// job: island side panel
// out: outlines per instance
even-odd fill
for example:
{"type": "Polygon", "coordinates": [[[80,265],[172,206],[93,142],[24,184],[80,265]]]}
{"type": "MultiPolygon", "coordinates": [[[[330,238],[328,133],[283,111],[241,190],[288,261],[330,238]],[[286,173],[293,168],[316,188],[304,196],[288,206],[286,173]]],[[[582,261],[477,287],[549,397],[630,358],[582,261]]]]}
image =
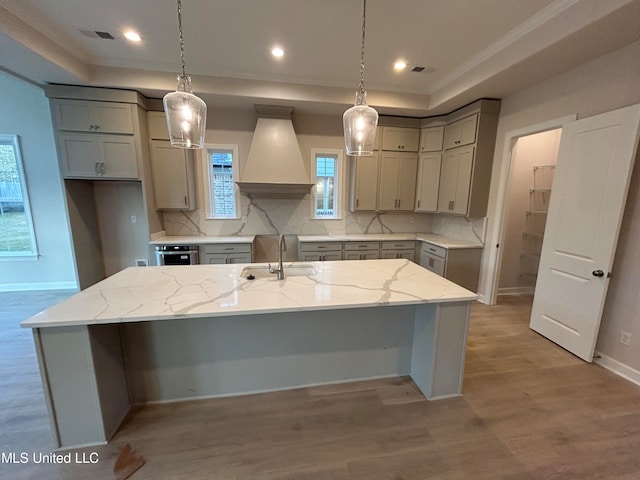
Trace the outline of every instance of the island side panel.
{"type": "Polygon", "coordinates": [[[432,400],[460,395],[462,391],[466,345],[469,324],[470,302],[456,302],[450,303],[423,305],[416,305],[415,310],[415,323],[413,341],[411,373],[412,378],[428,399],[432,400]]]}
{"type": "Polygon", "coordinates": [[[113,436],[129,411],[130,405],[126,371],[123,357],[121,335],[121,324],[107,324],[88,326],[89,332],[94,369],[104,431],[107,441],[113,436]]]}
{"type": "Polygon", "coordinates": [[[408,375],[410,369],[414,314],[414,306],[344,309],[244,315],[198,319],[182,319],[125,324],[125,354],[133,403],[137,403],[242,394],[369,378],[408,375]]]}
{"type": "Polygon", "coordinates": [[[37,334],[40,351],[40,369],[48,383],[43,387],[49,391],[50,409],[57,434],[58,447],[73,447],[105,443],[107,439],[104,430],[94,371],[94,367],[88,330],[86,326],[39,328],[37,334]]]}

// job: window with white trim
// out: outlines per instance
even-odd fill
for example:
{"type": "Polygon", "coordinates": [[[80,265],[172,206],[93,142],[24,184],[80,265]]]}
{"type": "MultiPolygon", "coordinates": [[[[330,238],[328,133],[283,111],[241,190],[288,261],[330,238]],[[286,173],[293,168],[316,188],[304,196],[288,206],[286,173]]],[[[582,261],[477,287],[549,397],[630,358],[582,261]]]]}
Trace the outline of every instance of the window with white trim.
{"type": "Polygon", "coordinates": [[[313,216],[317,219],[332,219],[339,218],[341,214],[342,186],[343,155],[341,151],[335,150],[323,150],[313,149],[312,152],[315,177],[313,216]]]}
{"type": "Polygon", "coordinates": [[[0,257],[33,256],[37,255],[36,245],[23,167],[17,135],[0,134],[0,257]]]}
{"type": "Polygon", "coordinates": [[[204,145],[203,152],[207,182],[205,186],[207,200],[207,218],[224,219],[238,219],[239,203],[238,189],[236,183],[238,149],[237,145],[204,145]]]}

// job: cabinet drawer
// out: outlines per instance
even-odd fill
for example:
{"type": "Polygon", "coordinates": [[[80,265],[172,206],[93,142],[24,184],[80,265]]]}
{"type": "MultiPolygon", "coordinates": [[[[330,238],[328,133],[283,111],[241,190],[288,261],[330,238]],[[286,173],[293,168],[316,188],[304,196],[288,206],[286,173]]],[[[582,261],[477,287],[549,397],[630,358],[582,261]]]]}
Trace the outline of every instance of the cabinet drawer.
{"type": "Polygon", "coordinates": [[[300,244],[300,251],[305,252],[341,251],[342,249],[342,242],[304,242],[300,244]]]}
{"type": "Polygon", "coordinates": [[[251,243],[242,243],[234,244],[222,243],[220,244],[213,244],[201,245],[200,248],[201,253],[206,254],[218,254],[241,253],[251,253],[251,243]]]}
{"type": "Polygon", "coordinates": [[[447,254],[447,249],[427,242],[422,242],[422,246],[421,250],[432,255],[435,255],[439,257],[446,258],[447,254]]]}
{"type": "Polygon", "coordinates": [[[353,251],[374,250],[379,250],[379,242],[345,242],[344,247],[345,251],[353,251]]]}
{"type": "Polygon", "coordinates": [[[381,243],[381,250],[406,250],[415,248],[415,242],[411,240],[412,241],[386,241],[381,243]]]}

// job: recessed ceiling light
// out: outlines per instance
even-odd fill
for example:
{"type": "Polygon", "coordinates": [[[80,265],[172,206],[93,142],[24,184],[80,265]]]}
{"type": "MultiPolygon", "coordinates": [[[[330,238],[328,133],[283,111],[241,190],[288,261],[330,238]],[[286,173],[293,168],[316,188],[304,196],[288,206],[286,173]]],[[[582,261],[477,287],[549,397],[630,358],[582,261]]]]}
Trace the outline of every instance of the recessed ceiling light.
{"type": "Polygon", "coordinates": [[[284,56],[284,50],[280,47],[274,47],[271,51],[272,55],[275,57],[279,58],[284,56]]]}
{"type": "Polygon", "coordinates": [[[407,64],[406,62],[402,60],[399,60],[394,63],[394,69],[398,71],[404,70],[407,66],[407,64]]]}
{"type": "Polygon", "coordinates": [[[135,42],[139,42],[142,40],[141,39],[140,35],[136,32],[132,30],[129,30],[124,32],[124,37],[130,41],[135,42]]]}

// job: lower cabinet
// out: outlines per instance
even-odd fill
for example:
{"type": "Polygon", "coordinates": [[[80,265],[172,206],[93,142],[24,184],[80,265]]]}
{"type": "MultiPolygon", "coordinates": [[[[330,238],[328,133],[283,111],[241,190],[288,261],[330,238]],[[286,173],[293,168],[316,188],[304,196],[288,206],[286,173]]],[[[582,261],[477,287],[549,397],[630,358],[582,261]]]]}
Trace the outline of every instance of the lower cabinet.
{"type": "Polygon", "coordinates": [[[381,242],[380,250],[381,254],[381,258],[385,259],[404,258],[414,262],[415,256],[415,241],[388,241],[386,242],[381,242]]]}
{"type": "Polygon", "coordinates": [[[379,242],[345,242],[344,247],[344,260],[368,260],[380,258],[379,251],[379,242]]]}
{"type": "Polygon", "coordinates": [[[201,264],[225,264],[248,263],[252,263],[252,244],[248,243],[242,243],[238,244],[214,244],[200,245],[199,247],[201,264]]]}
{"type": "Polygon", "coordinates": [[[337,261],[343,259],[343,247],[342,242],[301,242],[299,245],[299,259],[302,261],[337,261]]]}
{"type": "Polygon", "coordinates": [[[421,242],[419,254],[419,264],[425,268],[473,292],[477,292],[482,252],[482,248],[448,249],[426,242],[421,242]]]}

